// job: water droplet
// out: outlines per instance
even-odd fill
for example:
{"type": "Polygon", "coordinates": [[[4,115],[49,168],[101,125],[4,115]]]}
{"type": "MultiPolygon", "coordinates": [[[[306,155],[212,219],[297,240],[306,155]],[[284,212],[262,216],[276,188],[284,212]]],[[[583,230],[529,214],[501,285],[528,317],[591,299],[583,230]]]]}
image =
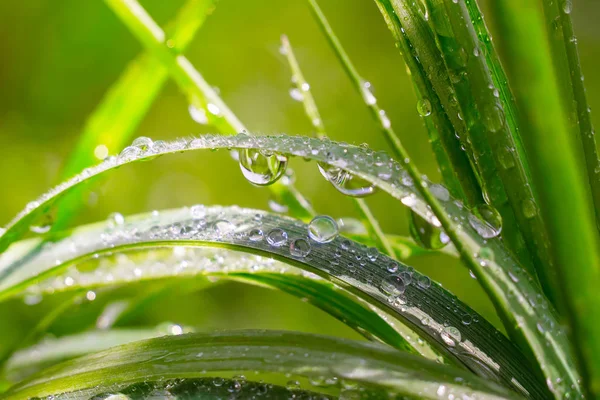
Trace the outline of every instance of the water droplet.
{"type": "Polygon", "coordinates": [[[225,236],[230,234],[234,232],[235,228],[235,225],[229,221],[224,219],[219,219],[221,220],[217,220],[212,224],[214,232],[219,236],[225,236]]]}
{"type": "Polygon", "coordinates": [[[446,246],[449,242],[449,238],[442,229],[433,225],[412,210],[410,210],[410,222],[409,227],[411,236],[418,245],[426,249],[440,249],[446,246]]]}
{"type": "Polygon", "coordinates": [[[190,214],[192,218],[192,219],[197,220],[204,218],[206,215],[206,209],[204,205],[195,205],[190,208],[190,214]]]}
{"type": "Polygon", "coordinates": [[[304,100],[304,95],[301,90],[295,87],[289,90],[290,97],[294,100],[300,102],[304,100]]]}
{"type": "Polygon", "coordinates": [[[373,184],[361,178],[354,176],[341,168],[322,163],[318,163],[318,166],[321,173],[337,190],[346,195],[354,197],[364,197],[374,193],[376,189],[373,184]]]}
{"type": "Polygon", "coordinates": [[[502,218],[498,211],[494,208],[486,204],[478,206],[474,209],[474,214],[469,214],[468,219],[469,223],[473,229],[475,229],[480,236],[485,239],[488,239],[496,237],[501,233],[502,227],[502,218]]]}
{"type": "Polygon", "coordinates": [[[525,217],[529,219],[534,218],[537,214],[537,207],[533,199],[526,199],[522,204],[522,208],[523,214],[525,217]]]}
{"type": "Polygon", "coordinates": [[[138,147],[140,150],[145,151],[151,150],[153,146],[153,142],[150,138],[142,136],[137,138],[132,142],[132,146],[138,147]]]}
{"type": "Polygon", "coordinates": [[[88,291],[86,294],[86,299],[89,301],[94,301],[96,298],[96,293],[93,291],[88,291]]]}
{"type": "Polygon", "coordinates": [[[275,228],[268,232],[267,237],[267,242],[271,245],[277,247],[283,246],[287,241],[288,237],[288,236],[287,232],[279,228],[275,228]]]}
{"type": "Polygon", "coordinates": [[[432,107],[430,101],[426,98],[421,98],[417,103],[417,110],[419,114],[420,115],[424,117],[431,115],[432,111],[432,107]]]}
{"type": "Polygon", "coordinates": [[[491,132],[496,132],[500,131],[503,127],[505,123],[505,115],[503,110],[501,106],[497,104],[494,103],[490,104],[485,104],[483,112],[483,122],[486,128],[491,132]]]}
{"type": "Polygon", "coordinates": [[[509,169],[513,168],[515,165],[514,154],[514,150],[508,147],[501,147],[498,154],[498,159],[500,164],[503,168],[508,170],[509,169]]]}
{"type": "Polygon", "coordinates": [[[564,0],[563,6],[562,8],[564,13],[566,14],[570,14],[572,11],[572,0],[564,0]]]}
{"type": "Polygon", "coordinates": [[[455,327],[451,326],[446,326],[440,334],[441,337],[444,342],[445,343],[449,346],[453,347],[458,343],[461,341],[461,334],[459,330],[455,327]]]}
{"type": "Polygon", "coordinates": [[[221,115],[221,111],[219,107],[217,105],[210,103],[208,103],[207,106],[208,111],[213,115],[215,116],[219,116],[221,115]]]}
{"type": "Polygon", "coordinates": [[[431,286],[431,282],[430,278],[424,275],[423,275],[418,278],[418,286],[419,286],[424,289],[426,289],[430,287],[431,286]]]}
{"type": "Polygon", "coordinates": [[[253,229],[249,232],[248,237],[250,241],[257,242],[263,240],[263,235],[264,237],[263,231],[260,229],[254,228],[256,229],[253,229]]]}
{"type": "Polygon", "coordinates": [[[303,258],[309,255],[311,248],[309,242],[305,239],[299,238],[301,239],[295,239],[290,245],[290,254],[295,257],[303,258]]]}
{"type": "Polygon", "coordinates": [[[125,222],[124,216],[118,212],[114,212],[109,215],[107,219],[107,224],[108,228],[113,229],[119,226],[122,226],[125,222]]]}
{"type": "Polygon", "coordinates": [[[448,201],[450,197],[449,191],[443,186],[438,184],[433,184],[430,186],[430,190],[435,197],[442,201],[448,201]]]}
{"type": "Polygon", "coordinates": [[[364,100],[367,105],[373,105],[377,103],[377,98],[373,95],[371,86],[370,82],[363,82],[361,86],[361,92],[364,100]]]}
{"type": "Polygon", "coordinates": [[[379,255],[379,252],[377,248],[371,247],[367,249],[367,257],[368,257],[370,261],[376,261],[379,255]]]}
{"type": "Polygon", "coordinates": [[[123,163],[135,160],[135,159],[139,158],[143,151],[139,148],[134,146],[129,146],[125,148],[124,148],[118,156],[117,159],[119,163],[123,163]]]}
{"type": "Polygon", "coordinates": [[[392,275],[383,280],[382,281],[380,286],[382,291],[389,295],[393,296],[397,296],[403,294],[406,288],[405,282],[401,276],[397,275],[392,275]]]}
{"type": "Polygon", "coordinates": [[[206,114],[206,112],[203,108],[197,109],[194,105],[190,105],[188,109],[188,111],[193,121],[197,122],[196,123],[204,125],[208,123],[208,118],[206,114]]]}
{"type": "Polygon", "coordinates": [[[267,154],[255,149],[244,149],[240,151],[239,161],[240,169],[247,180],[255,185],[262,186],[269,185],[277,181],[283,174],[287,167],[287,157],[283,155],[274,153],[272,154],[267,154]]]}
{"type": "Polygon", "coordinates": [[[311,239],[319,243],[327,243],[333,241],[337,236],[339,232],[338,226],[335,220],[328,216],[317,216],[309,223],[308,230],[308,234],[311,239]]]}

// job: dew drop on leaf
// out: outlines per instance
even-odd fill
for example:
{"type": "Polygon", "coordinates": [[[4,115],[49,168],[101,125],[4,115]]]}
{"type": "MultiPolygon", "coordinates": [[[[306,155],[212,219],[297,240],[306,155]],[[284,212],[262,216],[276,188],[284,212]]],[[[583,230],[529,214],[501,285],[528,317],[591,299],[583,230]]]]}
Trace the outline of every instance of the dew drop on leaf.
{"type": "Polygon", "coordinates": [[[147,151],[152,149],[153,145],[153,142],[151,138],[145,137],[142,136],[137,138],[132,142],[132,146],[137,147],[141,150],[143,151],[147,151]]]}
{"type": "Polygon", "coordinates": [[[301,239],[296,239],[291,242],[290,247],[290,254],[295,257],[303,258],[309,255],[310,251],[311,251],[311,247],[309,243],[306,239],[300,238],[301,239]]]}
{"type": "Polygon", "coordinates": [[[317,216],[309,223],[308,230],[308,234],[310,238],[316,242],[321,243],[327,243],[333,241],[337,236],[339,232],[338,226],[335,220],[328,216],[317,216]]]}
{"type": "Polygon", "coordinates": [[[532,199],[527,199],[523,201],[522,206],[523,215],[527,218],[534,218],[537,214],[537,207],[535,203],[532,199]]]}
{"type": "Polygon", "coordinates": [[[425,98],[421,98],[417,103],[417,110],[419,114],[420,115],[424,117],[430,116],[432,112],[432,108],[431,104],[429,100],[425,98]]]}
{"type": "Polygon", "coordinates": [[[294,100],[299,102],[304,100],[304,95],[301,90],[295,87],[294,87],[289,90],[290,97],[294,100]]]}
{"type": "Polygon", "coordinates": [[[123,225],[125,222],[124,216],[118,212],[114,212],[109,215],[107,219],[107,224],[108,228],[113,229],[123,225]]]}
{"type": "Polygon", "coordinates": [[[406,285],[403,279],[400,275],[391,275],[382,281],[380,286],[383,292],[389,295],[393,296],[397,296],[403,294],[406,288],[406,285]]]}
{"type": "Polygon", "coordinates": [[[272,246],[278,247],[282,246],[287,242],[288,236],[287,232],[279,228],[275,228],[268,232],[267,237],[267,242],[272,246]]]}
{"type": "Polygon", "coordinates": [[[411,236],[418,245],[426,249],[430,249],[434,250],[444,248],[449,242],[449,238],[442,229],[433,225],[412,210],[410,210],[410,215],[409,228],[411,236]]]}
{"type": "Polygon", "coordinates": [[[142,153],[142,150],[138,147],[133,146],[129,146],[125,148],[124,148],[118,156],[117,158],[118,162],[123,163],[127,162],[132,161],[140,157],[142,153]]]}
{"type": "Polygon", "coordinates": [[[264,235],[262,230],[257,228],[254,228],[249,232],[248,237],[250,241],[257,242],[262,240],[264,235]]]}
{"type": "Polygon", "coordinates": [[[190,105],[188,109],[189,114],[193,121],[197,122],[196,123],[204,125],[208,123],[208,118],[204,109],[200,109],[195,107],[194,105],[190,105]]]}
{"type": "Polygon", "coordinates": [[[265,154],[261,151],[256,149],[245,149],[240,151],[239,160],[240,169],[247,180],[254,185],[263,186],[272,184],[278,180],[284,173],[287,167],[287,157],[283,155],[274,153],[272,154],[265,154]]]}
{"type": "Polygon", "coordinates": [[[322,176],[326,179],[340,192],[346,195],[354,197],[364,197],[374,193],[376,189],[374,185],[367,181],[351,174],[341,168],[322,163],[317,163],[322,176]]]}
{"type": "Polygon", "coordinates": [[[496,237],[501,233],[502,227],[502,218],[498,211],[494,208],[486,204],[478,205],[474,210],[474,214],[469,214],[468,219],[470,225],[483,239],[488,239],[496,237]]]}
{"type": "Polygon", "coordinates": [[[204,218],[206,214],[206,210],[204,205],[195,205],[190,208],[190,214],[192,218],[192,219],[197,220],[204,218]]]}
{"type": "Polygon", "coordinates": [[[223,236],[231,234],[235,229],[235,225],[229,221],[224,219],[219,219],[221,220],[216,220],[213,224],[213,229],[216,234],[220,236],[223,236]]]}

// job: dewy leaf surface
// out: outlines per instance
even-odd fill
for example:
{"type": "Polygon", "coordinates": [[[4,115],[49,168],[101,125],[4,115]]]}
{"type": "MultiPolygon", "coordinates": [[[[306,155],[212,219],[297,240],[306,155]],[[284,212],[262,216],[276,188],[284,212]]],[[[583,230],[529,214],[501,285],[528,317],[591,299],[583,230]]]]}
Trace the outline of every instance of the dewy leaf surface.
{"type": "MultiPolygon", "coordinates": [[[[472,310],[430,279],[409,267],[341,236],[328,243],[320,243],[308,238],[308,225],[288,218],[236,207],[208,207],[199,209],[200,206],[134,219],[120,227],[101,226],[95,229],[84,229],[53,245],[49,245],[33,258],[26,261],[0,285],[0,298],[20,294],[26,289],[33,293],[55,293],[76,288],[93,288],[97,286],[164,276],[181,276],[187,274],[270,273],[281,272],[281,264],[273,262],[272,258],[300,268],[330,280],[398,319],[425,339],[449,359],[463,364],[480,375],[530,393],[533,398],[544,398],[543,386],[520,352],[502,335],[472,310]],[[174,245],[229,249],[259,254],[258,258],[238,258],[237,263],[224,252],[208,257],[201,253],[197,260],[191,252],[171,262],[164,261],[144,263],[144,258],[119,259],[117,269],[104,261],[105,255],[140,249],[174,245]],[[300,240],[309,246],[301,255],[296,248],[300,240]]],[[[21,245],[13,258],[10,249],[0,261],[0,271],[5,271],[18,257],[18,251],[27,251],[21,245]]]]}
{"type": "Polygon", "coordinates": [[[89,398],[105,392],[116,393],[135,383],[182,378],[213,378],[214,386],[221,386],[225,378],[242,379],[238,374],[243,374],[252,379],[264,379],[267,384],[280,384],[286,382],[296,388],[309,389],[316,392],[340,397],[353,396],[361,398],[362,391],[393,397],[401,395],[426,399],[438,399],[441,394],[458,398],[502,399],[518,398],[515,394],[492,383],[459,370],[445,366],[377,344],[337,339],[315,335],[272,331],[239,331],[233,333],[191,334],[158,338],[128,344],[66,362],[51,368],[10,390],[4,398],[8,400],[68,393],[69,398],[89,398]],[[330,386],[319,383],[328,380],[344,384],[330,386]]]}

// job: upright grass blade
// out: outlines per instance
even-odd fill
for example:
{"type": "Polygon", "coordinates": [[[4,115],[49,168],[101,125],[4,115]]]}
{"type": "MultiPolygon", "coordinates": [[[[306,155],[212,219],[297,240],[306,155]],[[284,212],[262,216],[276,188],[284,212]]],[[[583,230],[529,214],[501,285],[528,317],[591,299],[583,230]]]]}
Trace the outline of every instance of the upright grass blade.
{"type": "MultiPolygon", "coordinates": [[[[310,90],[310,86],[304,77],[287,36],[281,35],[282,49],[286,56],[292,72],[292,81],[296,87],[298,94],[301,98],[306,114],[315,128],[318,137],[322,139],[326,138],[327,134],[322,119],[310,90]]],[[[353,198],[364,224],[367,228],[372,238],[376,241],[377,247],[388,255],[394,256],[394,251],[375,217],[364,199],[357,198],[353,198]]]]}
{"type": "MultiPolygon", "coordinates": [[[[548,228],[550,239],[550,250],[559,279],[561,306],[562,313],[571,328],[572,343],[578,354],[588,392],[591,397],[600,395],[600,363],[598,357],[600,353],[600,299],[596,294],[600,283],[600,255],[594,211],[587,196],[587,177],[577,158],[579,146],[573,139],[568,112],[565,108],[550,45],[538,1],[523,1],[518,7],[510,1],[499,0],[493,3],[498,24],[506,34],[501,42],[505,48],[505,60],[521,113],[522,136],[530,158],[534,181],[540,200],[540,212],[548,228]]],[[[552,385],[563,385],[553,381],[552,385]]]]}
{"type": "MultiPolygon", "coordinates": [[[[123,148],[129,143],[137,128],[168,78],[168,72],[161,62],[149,53],[144,53],[131,62],[124,72],[108,91],[102,101],[88,119],[84,128],[61,173],[61,181],[69,178],[85,168],[95,164],[98,160],[123,148]]],[[[167,26],[166,31],[174,51],[183,52],[214,7],[213,0],[189,0],[180,11],[176,19],[167,26]]],[[[65,227],[83,205],[82,192],[74,192],[58,211],[52,229],[58,231],[65,227]]]]}
{"type": "MultiPolygon", "coordinates": [[[[169,72],[171,76],[188,99],[189,104],[198,109],[207,110],[207,114],[211,123],[217,127],[221,133],[232,134],[248,131],[247,129],[185,56],[174,51],[170,48],[168,38],[160,27],[136,0],[106,0],[107,4],[147,49],[169,72]]],[[[291,214],[302,219],[310,219],[315,213],[310,204],[292,185],[285,185],[279,181],[270,186],[274,194],[287,205],[291,214]]]]}
{"type": "MultiPolygon", "coordinates": [[[[478,204],[481,200],[481,192],[465,153],[461,151],[460,146],[435,94],[425,77],[425,73],[414,63],[407,60],[413,79],[417,93],[422,98],[418,107],[428,129],[432,146],[445,182],[451,193],[457,198],[467,201],[467,204],[478,204]],[[428,118],[432,114],[432,119],[428,118]]],[[[380,108],[375,97],[372,93],[368,84],[360,75],[348,56],[319,6],[316,0],[308,0],[309,5],[335,53],[355,87],[360,93],[393,149],[396,157],[401,160],[405,158],[401,150],[402,145],[389,120],[384,110],[380,108]]]]}
{"type": "Polygon", "coordinates": [[[514,394],[488,381],[477,378],[465,372],[436,364],[389,348],[371,344],[298,333],[259,331],[242,331],[233,333],[191,334],[159,338],[128,344],[60,364],[12,388],[6,395],[5,399],[13,399],[67,393],[91,397],[108,390],[117,391],[134,383],[177,378],[225,377],[249,371],[258,371],[257,379],[265,379],[268,383],[277,384],[291,380],[300,380],[312,390],[325,394],[345,397],[358,390],[373,390],[389,397],[406,396],[437,400],[440,392],[457,398],[472,396],[483,399],[517,398],[514,394]],[[308,379],[338,379],[347,383],[345,390],[337,386],[328,388],[309,384],[308,379]]]}
{"type": "MultiPolygon", "coordinates": [[[[574,32],[571,16],[572,3],[566,0],[562,3],[545,0],[543,2],[546,18],[546,28],[555,31],[548,34],[554,39],[551,41],[554,59],[560,58],[560,53],[565,53],[568,69],[561,73],[561,80],[569,82],[573,101],[570,106],[574,106],[580,140],[585,158],[588,179],[596,213],[596,224],[600,227],[600,165],[594,128],[591,121],[591,111],[587,99],[584,81],[577,45],[577,39],[574,32]]],[[[567,103],[569,98],[564,99],[567,103]]]]}
{"type": "MultiPolygon", "coordinates": [[[[498,239],[482,238],[470,221],[469,213],[446,195],[441,202],[433,203],[436,216],[432,214],[421,191],[426,182],[413,186],[413,180],[406,179],[407,173],[400,164],[393,162],[380,166],[368,163],[365,149],[307,138],[281,137],[250,137],[242,134],[234,137],[213,136],[209,135],[192,141],[184,140],[166,144],[166,148],[157,149],[149,148],[132,158],[110,159],[52,190],[34,203],[13,220],[4,236],[0,237],[0,245],[26,230],[28,226],[56,201],[64,191],[79,183],[104,171],[135,160],[153,158],[159,154],[205,148],[259,148],[265,151],[295,155],[341,168],[370,182],[391,194],[435,225],[443,224],[453,241],[462,247],[457,250],[467,261],[494,301],[504,320],[509,331],[525,349],[530,348],[550,380],[559,379],[566,380],[578,391],[577,374],[573,367],[572,357],[564,336],[549,306],[530,281],[528,276],[514,261],[498,239]],[[451,215],[453,220],[449,222],[446,215],[451,215]]],[[[11,268],[1,270],[2,275],[6,276],[11,273],[11,268]]],[[[410,176],[421,177],[413,169],[410,176]]],[[[562,387],[557,390],[567,390],[562,387]]]]}

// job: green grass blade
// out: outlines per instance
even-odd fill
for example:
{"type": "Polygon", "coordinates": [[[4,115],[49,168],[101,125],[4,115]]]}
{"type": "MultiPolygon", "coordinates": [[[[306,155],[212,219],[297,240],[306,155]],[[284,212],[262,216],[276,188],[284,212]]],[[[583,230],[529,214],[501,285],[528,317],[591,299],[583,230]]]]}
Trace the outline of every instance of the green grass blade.
{"type": "MultiPolygon", "coordinates": [[[[51,190],[29,205],[8,225],[6,233],[0,237],[0,249],[5,248],[17,237],[27,231],[29,226],[44,215],[69,190],[99,175],[128,163],[155,158],[160,154],[176,153],[201,149],[253,148],[265,151],[296,156],[338,167],[373,184],[399,200],[433,225],[443,227],[496,306],[510,334],[525,350],[529,349],[538,361],[549,379],[561,379],[578,390],[578,376],[567,340],[552,309],[529,276],[518,264],[499,238],[482,237],[473,221],[474,217],[458,202],[441,192],[436,199],[427,188],[431,183],[421,180],[421,176],[412,163],[402,165],[392,160],[387,164],[380,166],[368,162],[368,149],[305,137],[273,136],[254,137],[242,134],[235,136],[207,135],[193,140],[181,140],[165,144],[160,148],[149,147],[133,156],[109,159],[51,190]]],[[[8,259],[4,268],[0,268],[0,274],[5,286],[17,270],[12,264],[15,260],[8,259]]]]}
{"type": "Polygon", "coordinates": [[[344,395],[339,385],[329,389],[308,385],[307,381],[314,378],[343,380],[356,389],[371,390],[390,396],[417,396],[424,399],[437,399],[440,385],[444,385],[444,393],[459,398],[468,394],[483,399],[517,398],[514,394],[485,380],[477,378],[463,371],[444,366],[382,346],[315,335],[272,331],[240,331],[232,333],[191,334],[158,338],[128,344],[62,363],[12,388],[6,395],[5,399],[13,399],[73,392],[90,397],[109,390],[120,390],[134,383],[178,378],[225,377],[250,371],[257,371],[256,379],[265,379],[267,383],[278,384],[293,380],[301,380],[312,390],[335,396],[344,395]]]}
{"type": "Polygon", "coordinates": [[[558,278],[560,293],[556,296],[563,302],[561,309],[563,316],[570,326],[573,345],[583,366],[584,382],[590,392],[597,395],[600,391],[600,343],[597,339],[600,335],[600,299],[597,295],[597,289],[600,285],[600,255],[594,211],[588,199],[586,169],[580,165],[578,154],[581,150],[573,138],[568,109],[563,102],[561,86],[557,81],[555,62],[539,4],[534,1],[525,1],[518,7],[507,1],[493,2],[497,23],[507,34],[500,43],[504,46],[505,61],[522,115],[522,136],[527,149],[534,178],[534,185],[539,194],[540,212],[548,227],[550,238],[550,249],[558,278]]]}
{"type": "MultiPolygon", "coordinates": [[[[316,136],[322,139],[326,138],[327,134],[322,119],[308,83],[304,77],[287,36],[281,35],[282,49],[286,56],[292,72],[292,81],[302,98],[302,102],[307,116],[316,130],[316,136]]],[[[364,199],[354,198],[354,201],[363,222],[367,228],[371,236],[376,242],[377,247],[389,255],[394,255],[395,253],[391,245],[387,239],[378,222],[364,199]]]]}
{"type": "Polygon", "coordinates": [[[518,256],[521,263],[533,272],[533,266],[545,286],[554,283],[546,271],[551,271],[546,229],[540,216],[531,217],[523,212],[523,204],[535,203],[526,157],[521,145],[516,118],[516,107],[482,17],[475,2],[450,3],[437,0],[428,0],[430,23],[450,77],[460,77],[451,81],[460,112],[466,124],[466,138],[470,142],[477,167],[487,194],[486,200],[500,211],[503,218],[503,237],[518,256]]]}
{"type": "MultiPolygon", "coordinates": [[[[168,71],[150,54],[144,53],[131,62],[118,80],[113,85],[88,119],[78,141],[61,171],[61,181],[69,178],[85,168],[97,163],[99,158],[94,155],[95,151],[100,145],[101,152],[111,154],[125,147],[131,140],[137,128],[161,90],[168,77],[168,71]]],[[[175,51],[183,52],[214,7],[213,0],[189,0],[181,10],[176,19],[167,26],[166,31],[175,51]]],[[[58,230],[64,228],[77,213],[84,203],[81,199],[84,193],[76,192],[57,212],[53,229],[58,230]]]]}
{"type": "MultiPolygon", "coordinates": [[[[92,230],[85,230],[49,247],[37,258],[31,260],[1,288],[0,297],[14,296],[25,291],[41,294],[58,293],[79,288],[89,289],[99,285],[114,285],[121,281],[150,279],[172,275],[218,273],[225,268],[228,275],[250,269],[255,274],[281,271],[281,266],[273,264],[268,258],[274,258],[317,274],[331,280],[398,319],[448,357],[491,379],[497,379],[517,389],[521,385],[535,397],[542,396],[538,385],[543,385],[537,377],[531,375],[534,371],[512,344],[480,317],[478,323],[463,323],[464,316],[476,316],[473,311],[429,279],[382,255],[370,255],[365,248],[338,236],[332,243],[320,244],[312,243],[310,253],[305,257],[295,257],[290,252],[290,242],[307,236],[307,226],[288,219],[255,211],[230,208],[213,207],[206,209],[201,228],[195,228],[189,209],[160,213],[160,221],[150,216],[128,219],[128,225],[101,236],[97,233],[106,230],[106,224],[101,224],[92,230]],[[132,250],[174,245],[198,246],[210,248],[221,247],[268,256],[261,259],[240,258],[234,252],[220,252],[216,256],[200,252],[196,263],[192,253],[185,255],[191,264],[187,271],[174,268],[180,260],[176,256],[171,264],[162,259],[158,266],[145,255],[135,256],[132,250]],[[287,231],[288,240],[285,246],[273,246],[265,239],[251,240],[249,234],[254,229],[260,229],[266,237],[274,228],[287,231]],[[128,251],[129,262],[125,262],[119,270],[107,263],[105,255],[128,251]],[[222,235],[214,228],[216,223],[225,220],[237,228],[228,235],[222,235]],[[405,286],[396,290],[390,285],[394,276],[399,276],[405,286]],[[61,259],[64,263],[57,267],[51,260],[61,259]],[[71,251],[75,242],[76,253],[71,251]],[[138,232],[134,236],[125,232],[138,232]],[[97,262],[102,269],[94,268],[97,262]],[[459,334],[461,339],[451,339],[459,334]],[[184,233],[176,233],[179,228],[184,233]],[[71,268],[80,264],[81,268],[71,268]]],[[[0,271],[7,266],[3,261],[0,271]]]]}
{"type": "Polygon", "coordinates": [[[13,355],[4,368],[3,375],[7,380],[15,383],[45,368],[63,361],[123,344],[155,337],[163,336],[168,333],[163,329],[116,329],[108,331],[94,331],[55,338],[46,339],[30,347],[18,351],[13,355]]]}
{"type": "MultiPolygon", "coordinates": [[[[428,78],[428,73],[417,59],[405,56],[404,60],[408,68],[418,98],[417,109],[424,120],[432,143],[432,147],[447,185],[453,196],[465,202],[471,207],[481,203],[483,199],[479,179],[471,165],[463,146],[456,136],[456,132],[449,116],[444,109],[441,100],[428,78]],[[461,191],[457,192],[453,184],[449,184],[454,180],[460,183],[461,191]],[[455,177],[448,179],[448,174],[455,177]]],[[[393,34],[397,46],[402,54],[414,52],[414,48],[397,22],[394,9],[387,0],[375,0],[380,10],[388,27],[393,34]]]]}
{"type": "MultiPolygon", "coordinates": [[[[196,69],[186,57],[173,51],[169,46],[168,39],[164,32],[138,2],[134,0],[106,0],[107,4],[145,47],[168,71],[180,89],[186,96],[190,104],[198,109],[206,110],[210,121],[221,133],[232,134],[248,131],[243,124],[196,69]]],[[[309,219],[316,214],[310,204],[292,185],[285,185],[281,182],[277,182],[271,186],[273,193],[287,205],[291,215],[304,219],[309,219]]]]}

